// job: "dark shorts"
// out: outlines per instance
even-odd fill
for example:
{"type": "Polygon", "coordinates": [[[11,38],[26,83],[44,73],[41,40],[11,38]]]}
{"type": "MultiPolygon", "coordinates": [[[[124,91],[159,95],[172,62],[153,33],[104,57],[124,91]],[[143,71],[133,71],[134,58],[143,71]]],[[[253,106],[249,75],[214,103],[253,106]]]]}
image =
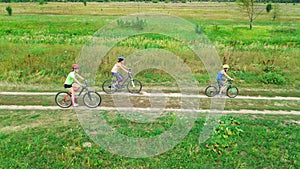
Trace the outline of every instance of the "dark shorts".
{"type": "Polygon", "coordinates": [[[118,82],[121,82],[123,80],[123,76],[118,72],[117,73],[113,72],[112,71],[112,75],[116,77],[118,82]]]}
{"type": "Polygon", "coordinates": [[[224,78],[220,79],[217,79],[218,84],[220,87],[224,86],[224,82],[227,80],[224,78]]]}
{"type": "Polygon", "coordinates": [[[72,87],[72,83],[71,85],[67,84],[64,84],[64,88],[71,88],[72,87]]]}

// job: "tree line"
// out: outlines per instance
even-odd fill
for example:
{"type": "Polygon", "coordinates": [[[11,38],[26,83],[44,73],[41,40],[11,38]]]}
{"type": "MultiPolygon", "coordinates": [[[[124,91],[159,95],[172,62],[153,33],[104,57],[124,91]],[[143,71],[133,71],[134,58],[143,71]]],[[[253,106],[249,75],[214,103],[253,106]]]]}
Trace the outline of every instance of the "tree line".
{"type": "MultiPolygon", "coordinates": [[[[155,3],[162,2],[179,3],[198,2],[234,2],[237,0],[43,0],[45,2],[151,2],[155,3]]],[[[256,0],[256,2],[267,3],[273,2],[274,3],[300,3],[300,0],[261,0],[256,0]]],[[[4,2],[8,3],[13,2],[40,2],[41,0],[0,0],[0,2],[4,2]]]]}

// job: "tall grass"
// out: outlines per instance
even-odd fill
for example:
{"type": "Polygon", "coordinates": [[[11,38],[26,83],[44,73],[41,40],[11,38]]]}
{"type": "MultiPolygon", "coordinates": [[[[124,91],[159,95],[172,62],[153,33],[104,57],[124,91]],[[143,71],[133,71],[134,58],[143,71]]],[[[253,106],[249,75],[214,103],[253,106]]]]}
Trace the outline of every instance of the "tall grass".
{"type": "MultiPolygon", "coordinates": [[[[106,16],[91,16],[93,13],[81,5],[71,4],[64,4],[69,7],[75,7],[72,9],[75,14],[87,14],[85,15],[50,15],[46,12],[39,15],[25,15],[29,13],[32,14],[37,10],[33,4],[29,3],[26,8],[22,8],[17,4],[11,4],[18,14],[24,14],[11,17],[0,16],[0,19],[4,21],[0,26],[0,44],[1,54],[0,81],[31,83],[62,83],[65,76],[69,70],[69,65],[75,62],[81,48],[92,36],[100,27],[117,17],[112,15],[114,11],[120,8],[120,3],[116,3],[115,6],[110,6],[110,11],[106,11],[108,7],[104,3],[103,7],[106,16]]],[[[224,13],[223,8],[227,9],[231,7],[223,4],[218,4],[212,3],[213,5],[204,10],[210,14],[206,19],[195,19],[190,13],[199,11],[198,7],[204,8],[205,4],[197,3],[183,5],[190,11],[181,12],[180,15],[192,22],[200,28],[202,33],[206,34],[212,42],[219,54],[221,60],[231,65],[231,75],[235,76],[236,81],[241,86],[262,86],[262,82],[257,77],[264,73],[263,68],[263,62],[269,60],[274,60],[274,66],[280,67],[286,80],[284,84],[288,87],[298,88],[300,82],[297,73],[299,70],[300,39],[298,35],[300,30],[293,18],[285,19],[283,15],[281,22],[270,22],[264,14],[254,25],[254,30],[248,30],[246,22],[241,21],[242,18],[234,18],[234,20],[222,19],[214,15],[224,13]]],[[[190,51],[182,47],[178,47],[178,43],[164,37],[154,36],[141,36],[139,37],[132,37],[120,43],[108,57],[111,57],[100,68],[98,78],[99,84],[110,75],[109,71],[114,62],[113,58],[119,55],[127,55],[136,50],[153,47],[156,48],[172,49],[187,61],[198,81],[204,86],[207,82],[206,72],[202,63],[193,56],[190,51]]],[[[56,14],[64,14],[59,8],[55,9],[53,8],[55,4],[61,6],[62,4],[52,3],[43,6],[43,10],[51,10],[56,14]]],[[[290,10],[285,12],[297,17],[299,14],[298,6],[288,6],[290,10]]],[[[164,4],[166,11],[170,10],[181,11],[180,6],[164,4]]],[[[169,78],[160,72],[153,72],[154,76],[161,75],[161,81],[165,81],[169,78]]],[[[146,81],[147,79],[145,72],[138,75],[141,80],[146,81]]],[[[161,8],[160,4],[152,6],[149,11],[161,8]]],[[[235,16],[237,11],[228,12],[227,10],[226,15],[235,16]]],[[[137,5],[132,8],[138,10],[137,5]]],[[[140,4],[140,8],[146,7],[140,4]]],[[[122,15],[128,14],[124,11],[122,15]]]]}

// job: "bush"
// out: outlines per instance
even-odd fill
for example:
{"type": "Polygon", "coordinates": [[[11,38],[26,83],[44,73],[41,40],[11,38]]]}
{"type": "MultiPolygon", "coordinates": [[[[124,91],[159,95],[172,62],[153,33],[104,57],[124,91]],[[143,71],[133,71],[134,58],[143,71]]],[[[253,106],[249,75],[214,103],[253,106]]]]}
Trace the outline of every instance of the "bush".
{"type": "Polygon", "coordinates": [[[266,84],[275,84],[279,85],[285,83],[286,81],[286,79],[282,76],[282,72],[280,68],[280,67],[274,65],[274,60],[266,60],[268,61],[263,61],[263,65],[264,65],[262,69],[265,73],[261,75],[258,77],[259,81],[260,81],[266,84]]]}
{"type": "Polygon", "coordinates": [[[45,1],[43,0],[39,0],[39,5],[44,5],[45,3],[45,1]]]}
{"type": "Polygon", "coordinates": [[[286,81],[286,79],[281,75],[275,72],[268,72],[264,74],[259,76],[259,80],[264,83],[267,84],[279,84],[277,85],[284,84],[286,81]]]}
{"type": "Polygon", "coordinates": [[[228,149],[233,146],[237,145],[236,140],[239,136],[240,138],[244,132],[240,127],[240,123],[241,124],[238,120],[231,116],[223,116],[219,121],[219,123],[217,127],[214,131],[214,135],[207,141],[206,147],[207,149],[220,155],[221,155],[228,149]]]}
{"type": "Polygon", "coordinates": [[[142,30],[146,24],[146,20],[140,19],[137,17],[136,16],[136,20],[126,21],[121,20],[117,20],[117,22],[118,26],[126,28],[133,28],[137,29],[142,30]]]}
{"type": "Polygon", "coordinates": [[[8,7],[7,5],[6,10],[9,16],[12,16],[12,9],[9,5],[8,7]]]}
{"type": "Polygon", "coordinates": [[[269,13],[272,9],[272,5],[271,4],[267,4],[266,9],[267,13],[269,13]]]}

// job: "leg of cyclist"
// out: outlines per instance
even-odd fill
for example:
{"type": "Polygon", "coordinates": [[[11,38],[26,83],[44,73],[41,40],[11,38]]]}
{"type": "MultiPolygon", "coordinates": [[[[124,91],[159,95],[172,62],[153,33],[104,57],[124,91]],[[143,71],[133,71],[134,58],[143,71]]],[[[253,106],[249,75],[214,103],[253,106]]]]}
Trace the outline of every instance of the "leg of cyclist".
{"type": "Polygon", "coordinates": [[[77,92],[80,88],[81,86],[79,84],[75,83],[73,83],[72,86],[74,90],[74,92],[77,92]]]}
{"type": "Polygon", "coordinates": [[[75,103],[75,93],[74,89],[72,85],[64,84],[64,87],[67,88],[71,95],[71,99],[72,103],[73,106],[77,106],[79,105],[75,103]]]}
{"type": "Polygon", "coordinates": [[[222,93],[225,88],[224,84],[226,81],[226,79],[221,79],[223,80],[218,80],[219,90],[219,96],[222,96],[222,93]]]}
{"type": "Polygon", "coordinates": [[[120,88],[121,88],[121,87],[123,84],[122,80],[123,82],[123,76],[119,73],[117,73],[117,81],[120,88]]]}
{"type": "Polygon", "coordinates": [[[70,90],[69,91],[71,94],[72,105],[75,107],[79,106],[78,105],[75,101],[75,92],[73,87],[72,87],[68,89],[70,90]]]}
{"type": "Polygon", "coordinates": [[[113,84],[113,87],[118,89],[119,87],[120,85],[120,88],[122,84],[121,83],[123,79],[123,77],[118,71],[117,73],[113,72],[112,75],[116,77],[116,82],[117,83],[113,84]]]}

